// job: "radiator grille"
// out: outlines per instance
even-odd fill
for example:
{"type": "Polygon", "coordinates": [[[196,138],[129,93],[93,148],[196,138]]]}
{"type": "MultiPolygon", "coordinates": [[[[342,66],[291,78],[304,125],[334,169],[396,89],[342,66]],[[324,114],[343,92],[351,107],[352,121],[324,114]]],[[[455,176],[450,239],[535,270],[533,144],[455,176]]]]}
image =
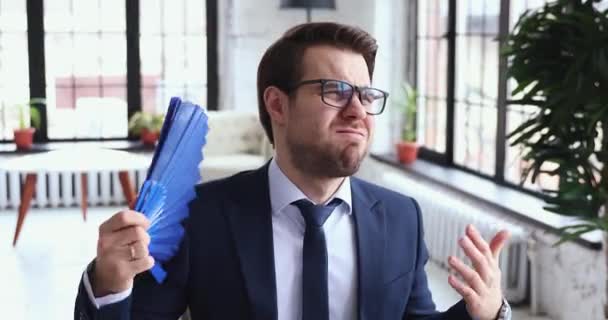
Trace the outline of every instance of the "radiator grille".
{"type": "Polygon", "coordinates": [[[448,256],[453,255],[465,261],[469,260],[459,247],[457,241],[464,233],[465,228],[469,224],[475,225],[485,239],[489,241],[500,229],[507,229],[511,233],[511,237],[501,254],[500,261],[502,276],[502,287],[506,297],[510,302],[515,304],[525,302],[528,296],[529,288],[529,263],[527,254],[529,234],[521,227],[503,220],[499,219],[476,207],[426,186],[415,183],[398,175],[386,173],[383,181],[392,189],[408,195],[416,199],[421,207],[424,223],[425,239],[431,260],[448,270],[447,260],[448,256]]]}
{"type": "MultiPolygon", "coordinates": [[[[81,181],[79,173],[65,172],[56,172],[50,173],[40,172],[37,176],[36,191],[31,205],[38,208],[49,207],[64,207],[79,206],[81,198],[81,181]]],[[[89,206],[120,205],[126,204],[121,187],[117,172],[105,172],[89,171],[87,185],[88,189],[87,200],[89,206]]],[[[20,201],[21,187],[25,179],[25,174],[11,173],[0,171],[0,209],[16,209],[20,201]]],[[[137,189],[145,179],[146,170],[129,171],[131,184],[137,189]]]]}

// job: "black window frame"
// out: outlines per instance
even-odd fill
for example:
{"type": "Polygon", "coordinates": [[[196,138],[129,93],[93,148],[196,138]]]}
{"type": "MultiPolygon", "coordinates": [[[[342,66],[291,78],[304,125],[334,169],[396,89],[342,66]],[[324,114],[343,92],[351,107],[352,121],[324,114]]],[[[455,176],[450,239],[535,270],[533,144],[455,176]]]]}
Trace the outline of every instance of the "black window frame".
{"type": "MultiPolygon", "coordinates": [[[[536,196],[540,195],[539,191],[529,189],[505,179],[505,168],[507,140],[507,98],[508,92],[506,71],[508,59],[502,56],[498,57],[498,94],[496,103],[497,113],[495,159],[493,176],[459,164],[454,161],[455,121],[456,101],[455,97],[456,79],[456,42],[457,34],[456,30],[457,24],[457,0],[448,0],[448,17],[446,31],[443,36],[447,44],[447,72],[446,79],[447,83],[446,98],[446,127],[445,152],[442,153],[420,145],[419,158],[444,167],[457,169],[485,179],[489,179],[497,184],[511,188],[536,196]]],[[[411,31],[409,37],[411,37],[408,47],[414,55],[414,70],[408,72],[406,76],[410,83],[418,83],[418,42],[420,37],[418,30],[418,5],[420,0],[412,1],[409,11],[413,13],[408,16],[415,20],[409,25],[411,31]]],[[[510,22],[511,0],[500,0],[500,10],[498,30],[498,38],[499,44],[501,47],[510,31],[510,22]]]]}
{"type": "MultiPolygon", "coordinates": [[[[45,38],[44,21],[44,0],[26,0],[28,57],[29,71],[29,97],[46,98],[45,38]]],[[[141,110],[141,91],[142,85],[140,55],[140,6],[144,0],[124,0],[125,8],[126,31],[127,83],[127,101],[129,118],[136,112],[141,110]]],[[[219,93],[218,58],[218,0],[205,0],[206,12],[207,59],[206,63],[207,81],[207,96],[206,109],[211,110],[218,110],[219,93]]],[[[41,125],[34,135],[34,143],[41,144],[55,142],[61,142],[135,140],[137,138],[130,134],[125,138],[82,138],[48,139],[48,120],[45,106],[36,105],[41,117],[41,125]]],[[[13,143],[13,140],[0,140],[0,143],[13,143]]]]}

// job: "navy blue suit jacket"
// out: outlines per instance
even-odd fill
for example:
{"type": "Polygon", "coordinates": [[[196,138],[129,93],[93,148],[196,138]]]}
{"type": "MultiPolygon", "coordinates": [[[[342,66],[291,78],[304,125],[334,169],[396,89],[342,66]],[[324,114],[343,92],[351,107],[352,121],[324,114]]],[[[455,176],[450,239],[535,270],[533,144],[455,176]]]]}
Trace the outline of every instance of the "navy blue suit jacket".
{"type": "MultiPolygon", "coordinates": [[[[176,319],[189,307],[193,319],[242,319],[277,320],[277,314],[271,209],[268,182],[268,165],[257,170],[241,173],[226,179],[210,182],[197,186],[197,197],[191,204],[186,236],[176,257],[165,265],[169,274],[166,282],[159,286],[147,272],[136,276],[132,295],[124,301],[106,306],[98,310],[91,304],[81,282],[76,302],[74,319],[176,319]]],[[[417,204],[413,199],[352,177],[351,181],[353,212],[356,227],[358,275],[358,315],[360,320],[399,319],[434,320],[449,319],[470,319],[462,300],[444,313],[437,313],[428,288],[424,266],[429,257],[423,240],[421,213],[417,204]]]]}

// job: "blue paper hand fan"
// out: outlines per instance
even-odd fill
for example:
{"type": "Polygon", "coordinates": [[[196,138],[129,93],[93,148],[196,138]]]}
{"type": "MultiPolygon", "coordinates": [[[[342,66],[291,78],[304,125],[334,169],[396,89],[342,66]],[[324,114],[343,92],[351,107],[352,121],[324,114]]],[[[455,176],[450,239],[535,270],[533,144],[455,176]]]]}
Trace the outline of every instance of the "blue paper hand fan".
{"type": "Polygon", "coordinates": [[[189,209],[188,204],[195,196],[194,186],[201,180],[198,167],[202,159],[202,149],[206,141],[206,135],[208,130],[207,117],[202,108],[189,102],[182,102],[179,98],[173,97],[170,102],[161,131],[159,141],[146,177],[136,201],[135,210],[143,213],[151,222],[148,232],[151,239],[149,250],[150,254],[155,260],[155,264],[150,271],[158,283],[162,283],[167,275],[161,264],[173,257],[179,248],[184,232],[181,222],[188,216],[189,209]]]}

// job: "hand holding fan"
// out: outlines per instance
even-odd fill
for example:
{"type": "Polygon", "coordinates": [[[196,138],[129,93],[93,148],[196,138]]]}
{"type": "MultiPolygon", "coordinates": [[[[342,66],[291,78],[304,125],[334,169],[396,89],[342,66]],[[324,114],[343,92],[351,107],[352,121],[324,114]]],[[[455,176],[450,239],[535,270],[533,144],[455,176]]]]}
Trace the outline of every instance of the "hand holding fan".
{"type": "Polygon", "coordinates": [[[202,108],[189,102],[183,102],[174,96],[171,100],[161,131],[159,141],[144,183],[138,196],[134,209],[144,214],[150,221],[150,226],[148,230],[151,240],[149,247],[150,254],[155,260],[155,264],[150,271],[158,283],[162,283],[166,277],[166,273],[161,264],[174,256],[178,249],[185,230],[181,223],[188,215],[188,204],[195,196],[194,186],[201,180],[198,168],[199,164],[202,160],[202,149],[206,142],[206,135],[208,130],[207,117],[202,108]]]}

